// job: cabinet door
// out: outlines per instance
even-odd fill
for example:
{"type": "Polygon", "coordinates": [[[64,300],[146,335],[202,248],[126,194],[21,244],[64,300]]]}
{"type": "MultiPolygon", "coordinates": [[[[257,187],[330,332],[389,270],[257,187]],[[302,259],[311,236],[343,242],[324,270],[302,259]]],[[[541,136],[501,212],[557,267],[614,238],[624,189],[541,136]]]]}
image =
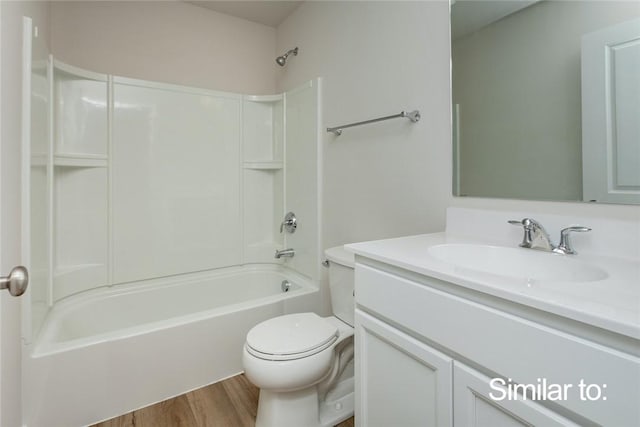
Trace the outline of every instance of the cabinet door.
{"type": "Polygon", "coordinates": [[[578,426],[578,425],[529,399],[523,400],[520,395],[515,399],[509,399],[495,400],[506,395],[507,388],[500,390],[491,387],[490,378],[458,362],[455,362],[453,371],[454,395],[454,427],[503,427],[536,426],[550,427],[555,426],[578,426]]]}
{"type": "Polygon", "coordinates": [[[356,309],[356,364],[355,415],[356,425],[369,427],[384,426],[422,427],[433,426],[452,426],[452,359],[408,335],[356,309]]]}

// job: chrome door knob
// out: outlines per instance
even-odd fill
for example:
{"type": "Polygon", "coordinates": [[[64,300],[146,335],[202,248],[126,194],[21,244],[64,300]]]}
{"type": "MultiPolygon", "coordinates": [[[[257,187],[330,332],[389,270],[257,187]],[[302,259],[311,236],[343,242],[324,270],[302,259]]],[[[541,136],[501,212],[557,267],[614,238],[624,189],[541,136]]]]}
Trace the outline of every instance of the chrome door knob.
{"type": "Polygon", "coordinates": [[[23,294],[26,290],[28,286],[29,278],[28,272],[26,268],[22,266],[18,266],[13,268],[8,276],[4,277],[0,277],[0,290],[4,289],[8,289],[9,293],[13,296],[19,296],[23,294]]]}

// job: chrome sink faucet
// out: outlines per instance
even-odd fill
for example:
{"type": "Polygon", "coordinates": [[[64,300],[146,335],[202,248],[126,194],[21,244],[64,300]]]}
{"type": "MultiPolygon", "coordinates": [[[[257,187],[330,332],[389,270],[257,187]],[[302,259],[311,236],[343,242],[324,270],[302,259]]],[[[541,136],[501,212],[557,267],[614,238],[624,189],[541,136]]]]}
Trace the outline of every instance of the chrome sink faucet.
{"type": "Polygon", "coordinates": [[[291,248],[280,250],[276,250],[274,258],[279,259],[282,257],[287,257],[291,258],[295,255],[295,251],[293,248],[291,248]]]}
{"type": "Polygon", "coordinates": [[[591,231],[591,228],[580,226],[573,226],[562,229],[561,232],[560,243],[556,247],[552,242],[550,236],[541,224],[532,218],[525,218],[521,220],[508,220],[510,224],[522,226],[524,231],[523,240],[518,246],[522,247],[563,254],[574,254],[578,253],[573,248],[569,237],[571,232],[586,232],[591,231]]]}
{"type": "Polygon", "coordinates": [[[518,220],[508,220],[510,224],[523,226],[524,231],[523,240],[519,246],[525,248],[535,249],[547,251],[552,251],[554,247],[551,241],[551,238],[542,225],[535,220],[530,218],[525,218],[520,221],[518,220]]]}

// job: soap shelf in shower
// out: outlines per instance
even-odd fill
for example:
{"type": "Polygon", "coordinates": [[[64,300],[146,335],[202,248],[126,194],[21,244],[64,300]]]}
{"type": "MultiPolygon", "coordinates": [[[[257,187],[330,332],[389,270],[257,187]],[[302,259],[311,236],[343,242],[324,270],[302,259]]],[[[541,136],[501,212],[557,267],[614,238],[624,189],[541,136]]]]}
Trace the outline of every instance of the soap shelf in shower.
{"type": "Polygon", "coordinates": [[[73,167],[108,167],[108,161],[107,156],[97,155],[65,155],[55,154],[53,160],[54,166],[73,167]]]}
{"type": "Polygon", "coordinates": [[[279,161],[245,161],[243,165],[244,169],[261,170],[279,170],[283,168],[283,162],[279,161]]]}
{"type": "Polygon", "coordinates": [[[282,101],[284,97],[283,96],[282,94],[276,94],[274,95],[246,95],[245,94],[244,99],[248,101],[262,103],[273,103],[282,101]]]}

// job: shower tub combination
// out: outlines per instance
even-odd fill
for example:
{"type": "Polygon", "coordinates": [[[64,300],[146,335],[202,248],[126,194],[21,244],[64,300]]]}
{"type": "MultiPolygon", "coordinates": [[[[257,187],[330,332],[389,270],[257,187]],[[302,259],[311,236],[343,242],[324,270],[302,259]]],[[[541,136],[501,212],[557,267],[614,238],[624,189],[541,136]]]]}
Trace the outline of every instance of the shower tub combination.
{"type": "Polygon", "coordinates": [[[31,345],[31,353],[24,359],[25,391],[25,424],[30,427],[59,425],[76,426],[92,424],[157,402],[218,381],[242,372],[241,355],[246,333],[258,322],[284,314],[314,310],[318,305],[318,289],[303,276],[284,267],[272,265],[252,265],[147,281],[139,283],[97,289],[69,297],[56,304],[49,315],[37,341],[31,345]],[[286,279],[290,286],[282,286],[286,279]]]}
{"type": "MultiPolygon", "coordinates": [[[[24,262],[35,273],[23,307],[23,424],[27,427],[73,427],[91,424],[158,402],[242,372],[242,352],[246,334],[255,324],[272,317],[302,311],[315,311],[319,305],[320,250],[319,166],[320,80],[314,80],[283,93],[270,95],[244,95],[103,74],[62,63],[50,56],[45,70],[25,65],[25,82],[37,81],[31,94],[25,91],[24,104],[36,99],[32,126],[56,132],[32,132],[41,139],[24,142],[23,166],[23,199],[34,206],[23,220],[32,227],[29,233],[23,233],[23,252],[32,255],[24,262]],[[276,233],[279,221],[291,205],[305,225],[294,235],[276,233]],[[274,260],[275,249],[296,248],[296,260],[274,260]],[[280,283],[290,281],[289,291],[284,292],[280,283]]],[[[24,58],[32,58],[30,47],[25,44],[24,58]]]]}

